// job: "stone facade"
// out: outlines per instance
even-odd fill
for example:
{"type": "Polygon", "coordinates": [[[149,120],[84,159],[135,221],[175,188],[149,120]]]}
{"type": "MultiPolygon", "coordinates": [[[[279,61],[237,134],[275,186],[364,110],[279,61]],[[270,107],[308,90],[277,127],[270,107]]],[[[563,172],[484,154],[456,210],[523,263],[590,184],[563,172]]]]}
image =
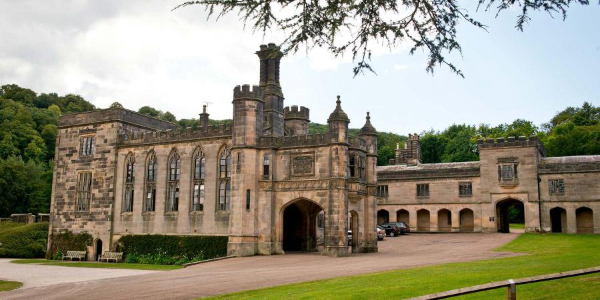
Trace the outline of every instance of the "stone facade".
{"type": "Polygon", "coordinates": [[[388,193],[378,195],[378,222],[391,221],[403,221],[409,224],[414,231],[425,232],[449,231],[504,232],[509,230],[507,218],[508,208],[520,204],[524,205],[525,231],[544,231],[578,233],[600,233],[600,156],[546,157],[543,146],[536,137],[479,140],[480,162],[424,164],[420,162],[420,150],[412,148],[420,146],[418,135],[411,135],[406,148],[397,150],[396,165],[377,167],[378,189],[388,193]],[[427,185],[427,193],[419,195],[419,188],[427,185]]]}
{"type": "Polygon", "coordinates": [[[365,128],[358,137],[348,137],[349,119],[342,109],[339,97],[335,108],[328,121],[330,131],[325,134],[308,135],[309,108],[295,106],[285,107],[279,76],[280,53],[274,45],[263,45],[257,53],[260,60],[260,80],[258,86],[241,85],[234,88],[232,105],[233,121],[232,126],[209,126],[206,107],[201,111],[199,128],[179,129],[173,124],[118,108],[62,116],[59,124],[51,210],[51,234],[67,230],[74,233],[89,232],[94,238],[94,245],[89,250],[91,260],[103,251],[116,249],[121,236],[133,234],[216,235],[229,237],[228,254],[237,256],[278,254],[288,251],[318,251],[331,256],[346,256],[353,252],[377,252],[375,195],[377,150],[376,132],[368,118],[365,128]],[[353,230],[352,241],[348,239],[348,230],[353,230]]]}

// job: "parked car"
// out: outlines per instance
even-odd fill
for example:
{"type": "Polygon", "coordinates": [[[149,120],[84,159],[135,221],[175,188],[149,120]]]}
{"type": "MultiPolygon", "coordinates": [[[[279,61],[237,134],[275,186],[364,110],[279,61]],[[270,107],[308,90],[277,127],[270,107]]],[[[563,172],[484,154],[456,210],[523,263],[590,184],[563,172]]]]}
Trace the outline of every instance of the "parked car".
{"type": "Polygon", "coordinates": [[[397,236],[400,234],[400,229],[395,224],[389,223],[387,223],[380,226],[385,230],[386,234],[392,237],[397,236]]]}
{"type": "Polygon", "coordinates": [[[392,222],[387,224],[393,224],[397,226],[400,230],[400,234],[405,235],[403,234],[410,233],[410,227],[404,222],[392,222]]]}
{"type": "Polygon", "coordinates": [[[376,227],[377,237],[379,241],[383,240],[386,235],[386,233],[384,229],[380,226],[378,226],[376,227]]]}

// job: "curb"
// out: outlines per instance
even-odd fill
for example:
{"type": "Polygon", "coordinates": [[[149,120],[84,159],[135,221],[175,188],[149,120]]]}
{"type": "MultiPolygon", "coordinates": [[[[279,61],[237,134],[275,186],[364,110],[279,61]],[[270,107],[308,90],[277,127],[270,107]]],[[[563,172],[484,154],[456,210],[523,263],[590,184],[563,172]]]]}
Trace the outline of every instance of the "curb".
{"type": "Polygon", "coordinates": [[[226,257],[222,257],[211,259],[194,262],[189,263],[181,265],[184,267],[182,268],[184,268],[195,265],[200,264],[216,261],[232,258],[236,257],[237,256],[224,256],[226,257]]]}

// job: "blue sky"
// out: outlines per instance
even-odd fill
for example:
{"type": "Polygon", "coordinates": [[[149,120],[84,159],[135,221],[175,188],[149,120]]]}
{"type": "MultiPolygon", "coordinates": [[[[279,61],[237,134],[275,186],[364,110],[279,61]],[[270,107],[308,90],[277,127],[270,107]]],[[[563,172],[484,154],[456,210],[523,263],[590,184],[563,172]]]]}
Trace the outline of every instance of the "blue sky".
{"type": "MultiPolygon", "coordinates": [[[[409,55],[404,47],[390,53],[378,51],[371,62],[377,73],[353,77],[352,69],[354,65],[348,57],[333,59],[323,51],[302,52],[285,58],[282,63],[282,85],[287,105],[301,105],[311,108],[311,121],[324,123],[335,105],[335,95],[341,95],[343,108],[351,118],[351,127],[362,127],[366,110],[371,112],[373,125],[379,130],[405,134],[432,129],[441,130],[454,123],[480,124],[485,123],[494,125],[523,117],[539,125],[567,106],[579,106],[585,101],[600,105],[600,6],[595,3],[587,7],[573,6],[565,22],[558,15],[553,19],[544,13],[536,13],[523,32],[515,30],[516,11],[506,11],[496,19],[493,12],[471,13],[489,27],[487,32],[462,23],[458,35],[464,56],[454,55],[450,59],[466,74],[464,79],[439,66],[433,76],[425,71],[426,58],[424,54],[409,55]]],[[[134,111],[144,105],[171,111],[179,118],[197,117],[203,101],[211,102],[208,109],[214,118],[230,118],[232,89],[237,84],[258,82],[258,60],[253,53],[261,43],[278,42],[281,38],[280,33],[254,34],[233,16],[218,22],[206,21],[205,14],[199,7],[170,11],[179,1],[111,1],[75,1],[49,0],[42,2],[0,2],[0,35],[9,43],[0,44],[0,84],[15,83],[41,92],[78,93],[99,107],[106,107],[116,100],[134,111]]]]}

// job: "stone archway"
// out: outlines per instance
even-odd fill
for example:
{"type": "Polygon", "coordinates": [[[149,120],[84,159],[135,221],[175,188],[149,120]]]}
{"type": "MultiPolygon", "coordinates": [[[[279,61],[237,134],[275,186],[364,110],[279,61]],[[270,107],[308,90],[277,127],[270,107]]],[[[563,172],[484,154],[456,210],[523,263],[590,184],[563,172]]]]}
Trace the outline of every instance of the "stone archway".
{"type": "Polygon", "coordinates": [[[593,213],[592,209],[591,209],[587,207],[581,207],[576,210],[576,217],[577,233],[594,233],[594,224],[593,213]]]}
{"type": "Polygon", "coordinates": [[[552,233],[557,233],[566,232],[567,223],[567,219],[566,210],[563,208],[559,207],[555,207],[550,210],[551,228],[552,233]]]}
{"type": "Polygon", "coordinates": [[[438,211],[438,231],[448,232],[451,231],[452,225],[452,219],[451,212],[447,209],[442,209],[438,211]]]}
{"type": "Polygon", "coordinates": [[[399,222],[403,222],[409,225],[409,219],[410,215],[408,211],[404,209],[401,209],[397,211],[397,221],[399,222]]]}
{"type": "Polygon", "coordinates": [[[103,245],[102,240],[98,238],[95,243],[95,251],[94,260],[97,261],[98,261],[102,254],[103,245]]]}
{"type": "Polygon", "coordinates": [[[427,209],[422,209],[417,211],[417,231],[429,232],[430,230],[430,213],[427,209]]]}
{"type": "Polygon", "coordinates": [[[351,242],[352,250],[353,253],[358,252],[358,248],[360,236],[359,227],[359,217],[357,212],[353,210],[351,210],[349,216],[350,214],[350,228],[352,232],[351,242]]]}
{"type": "Polygon", "coordinates": [[[387,210],[383,209],[382,209],[377,212],[377,224],[380,225],[384,224],[389,222],[389,213],[387,210]]]}
{"type": "Polygon", "coordinates": [[[299,199],[287,205],[283,211],[283,251],[304,251],[302,252],[316,251],[317,241],[317,216],[323,209],[317,204],[311,201],[304,199],[299,199]]]}
{"type": "Polygon", "coordinates": [[[474,230],[474,214],[472,210],[467,208],[465,208],[459,212],[459,230],[462,232],[473,232],[474,230]]]}
{"type": "Polygon", "coordinates": [[[497,228],[498,232],[506,233],[510,233],[510,228],[509,213],[510,209],[514,207],[522,207],[524,214],[524,205],[521,201],[511,198],[506,199],[496,203],[496,218],[497,228]]]}

